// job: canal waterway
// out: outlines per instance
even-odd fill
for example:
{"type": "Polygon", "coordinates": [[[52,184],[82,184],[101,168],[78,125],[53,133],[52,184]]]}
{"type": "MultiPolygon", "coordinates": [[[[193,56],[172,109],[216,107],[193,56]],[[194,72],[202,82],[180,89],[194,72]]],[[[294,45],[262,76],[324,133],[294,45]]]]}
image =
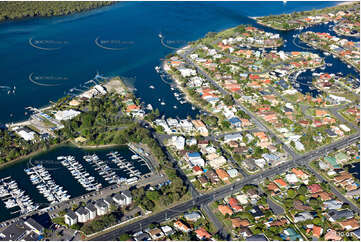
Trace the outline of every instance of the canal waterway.
{"type": "MultiPolygon", "coordinates": [[[[94,77],[97,72],[105,76],[121,76],[131,85],[136,88],[136,95],[168,117],[184,118],[189,115],[194,117],[198,113],[197,109],[193,110],[190,104],[181,104],[174,96],[169,84],[163,82],[154,67],[160,65],[163,58],[175,49],[163,47],[157,34],[162,33],[166,44],[176,48],[184,46],[190,41],[197,40],[209,32],[216,32],[242,24],[250,24],[270,32],[279,33],[287,42],[285,46],[278,49],[286,51],[303,51],[307,46],[299,42],[293,43],[293,36],[300,31],[277,31],[257,24],[250,16],[260,16],[308,10],[334,6],[337,2],[318,1],[314,2],[280,2],[121,2],[111,6],[70,16],[27,19],[0,23],[0,54],[3,60],[0,66],[0,102],[3,104],[0,109],[0,124],[25,120],[29,115],[25,107],[42,107],[70,92],[74,88],[81,89],[83,84],[94,77]],[[149,89],[152,84],[156,89],[149,89]]],[[[56,163],[56,156],[72,155],[85,166],[87,171],[103,184],[106,182],[81,158],[85,154],[97,153],[102,159],[109,151],[116,150],[129,161],[132,154],[127,148],[121,147],[95,151],[63,146],[31,158],[31,164],[42,164],[47,168],[57,184],[62,185],[72,197],[81,195],[86,192],[64,167],[56,163]]],[[[0,170],[0,178],[10,176],[29,194],[35,203],[46,206],[47,202],[32,184],[24,171],[30,164],[28,159],[0,170]]],[[[324,72],[360,75],[353,69],[349,67],[336,58],[324,56],[320,50],[311,50],[326,58],[326,63],[332,63],[333,67],[327,67],[324,72]]],[[[0,221],[13,217],[0,201],[0,221]]],[[[320,25],[308,29],[323,32],[328,31],[329,25],[320,25]]],[[[300,82],[311,77],[311,71],[300,74],[300,82]]],[[[145,165],[134,164],[143,173],[149,172],[145,165]]],[[[307,86],[306,86],[300,91],[307,92],[307,86]]],[[[125,175],[118,169],[116,174],[125,175]]]]}

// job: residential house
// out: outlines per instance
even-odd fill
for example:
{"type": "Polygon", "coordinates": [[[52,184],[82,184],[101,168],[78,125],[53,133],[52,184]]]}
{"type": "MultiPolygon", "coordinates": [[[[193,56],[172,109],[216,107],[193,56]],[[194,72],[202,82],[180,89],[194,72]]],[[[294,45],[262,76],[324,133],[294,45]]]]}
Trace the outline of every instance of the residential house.
{"type": "Polygon", "coordinates": [[[196,235],[199,240],[210,240],[212,237],[212,235],[208,233],[205,229],[201,227],[201,228],[195,230],[196,235]]]}
{"type": "Polygon", "coordinates": [[[345,210],[329,210],[327,215],[330,221],[333,222],[340,221],[338,220],[344,219],[348,219],[353,217],[354,215],[353,211],[348,209],[343,209],[345,210]]]}
{"type": "Polygon", "coordinates": [[[238,199],[236,199],[232,197],[231,197],[228,199],[228,203],[232,209],[236,212],[239,212],[243,210],[242,206],[240,206],[237,200],[238,199]]]}
{"type": "Polygon", "coordinates": [[[107,203],[105,203],[104,199],[100,199],[96,201],[94,205],[97,210],[97,214],[100,216],[107,214],[108,212],[109,207],[107,203]]]}
{"type": "Polygon", "coordinates": [[[84,223],[88,221],[89,221],[90,217],[89,211],[83,207],[78,208],[75,212],[76,216],[77,214],[78,222],[80,223],[84,223]]]}
{"type": "Polygon", "coordinates": [[[84,208],[89,211],[89,220],[91,220],[95,218],[97,214],[97,210],[93,204],[92,203],[88,203],[84,208]]]}
{"type": "Polygon", "coordinates": [[[184,218],[188,221],[194,222],[201,218],[201,215],[197,212],[190,212],[192,213],[188,213],[184,214],[184,218]]]}
{"type": "Polygon", "coordinates": [[[229,176],[228,174],[224,169],[220,168],[215,170],[216,172],[216,173],[220,179],[224,182],[229,182],[229,176]]]}
{"type": "Polygon", "coordinates": [[[162,226],[161,229],[166,236],[168,236],[174,234],[174,232],[172,228],[173,227],[171,227],[167,225],[166,226],[162,226]]]}
{"type": "Polygon", "coordinates": [[[71,210],[69,210],[64,216],[64,221],[67,225],[71,226],[75,224],[77,224],[78,220],[78,218],[76,214],[71,210]]]}
{"type": "Polygon", "coordinates": [[[229,216],[233,215],[233,212],[231,208],[227,205],[218,205],[218,209],[223,216],[226,216],[228,214],[229,216]]]}
{"type": "Polygon", "coordinates": [[[341,241],[342,239],[342,238],[339,234],[339,233],[334,230],[331,229],[325,234],[324,239],[327,241],[341,241]]]}
{"type": "Polygon", "coordinates": [[[280,188],[286,188],[288,186],[286,182],[281,178],[274,180],[274,183],[280,188]]]}
{"type": "Polygon", "coordinates": [[[175,228],[183,232],[188,233],[191,229],[181,221],[179,220],[175,222],[174,225],[175,228]]]}
{"type": "Polygon", "coordinates": [[[307,221],[305,220],[312,220],[314,218],[312,214],[309,212],[303,212],[296,214],[294,217],[294,221],[295,223],[307,221]]]}
{"type": "Polygon", "coordinates": [[[342,229],[350,231],[348,230],[355,230],[359,228],[360,228],[360,224],[359,221],[354,218],[351,218],[344,221],[340,222],[337,223],[342,227],[342,229]]]}
{"type": "Polygon", "coordinates": [[[257,220],[264,216],[264,214],[258,206],[253,206],[251,210],[249,210],[250,214],[257,220]]]}
{"type": "Polygon", "coordinates": [[[159,240],[165,237],[165,236],[162,230],[158,228],[156,228],[149,230],[148,233],[152,239],[153,240],[159,240]]]}
{"type": "Polygon", "coordinates": [[[231,219],[232,225],[233,228],[248,227],[250,224],[248,220],[246,219],[241,219],[237,217],[238,218],[233,218],[231,219]]]}

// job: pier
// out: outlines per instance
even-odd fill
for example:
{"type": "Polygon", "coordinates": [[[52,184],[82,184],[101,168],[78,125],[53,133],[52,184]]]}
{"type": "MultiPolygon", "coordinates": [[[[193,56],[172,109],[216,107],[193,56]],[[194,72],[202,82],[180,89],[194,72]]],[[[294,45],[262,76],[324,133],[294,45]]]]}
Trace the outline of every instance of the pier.
{"type": "Polygon", "coordinates": [[[99,183],[95,182],[95,178],[94,177],[89,175],[84,168],[79,162],[75,160],[74,156],[60,156],[56,159],[61,160],[61,164],[67,168],[75,179],[80,183],[83,187],[87,191],[99,190],[100,189],[102,185],[99,183]]]}
{"type": "Polygon", "coordinates": [[[19,210],[9,212],[12,214],[20,212],[20,214],[27,214],[37,209],[38,209],[39,206],[34,204],[29,195],[26,195],[24,191],[18,188],[18,185],[10,176],[0,179],[0,197],[4,204],[7,209],[12,209],[17,207],[20,209],[19,210]]]}
{"type": "Polygon", "coordinates": [[[64,201],[69,200],[70,196],[66,190],[64,190],[62,186],[55,184],[54,180],[51,177],[48,171],[41,165],[39,165],[26,169],[25,170],[26,174],[30,176],[30,181],[35,185],[39,192],[40,193],[52,204],[64,201]]]}
{"type": "Polygon", "coordinates": [[[82,158],[88,162],[88,163],[92,164],[95,169],[98,173],[98,174],[102,176],[107,183],[112,184],[119,184],[125,181],[126,180],[125,178],[121,178],[113,171],[111,169],[104,161],[99,159],[99,157],[95,154],[91,155],[82,156],[84,157],[82,158]]]}

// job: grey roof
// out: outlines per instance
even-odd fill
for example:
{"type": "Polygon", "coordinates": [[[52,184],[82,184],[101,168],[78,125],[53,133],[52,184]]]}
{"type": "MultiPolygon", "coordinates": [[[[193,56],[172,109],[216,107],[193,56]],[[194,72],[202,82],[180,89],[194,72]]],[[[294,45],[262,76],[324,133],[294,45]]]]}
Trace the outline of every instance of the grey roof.
{"type": "Polygon", "coordinates": [[[330,210],[329,213],[328,213],[331,218],[336,221],[337,220],[341,219],[345,219],[353,217],[354,214],[352,210],[346,209],[342,210],[330,210]]]}
{"type": "Polygon", "coordinates": [[[4,237],[0,239],[6,241],[13,240],[13,241],[17,240],[21,240],[25,235],[27,230],[22,220],[9,225],[3,232],[2,230],[1,234],[5,236],[4,237]]]}
{"type": "Polygon", "coordinates": [[[30,218],[32,217],[28,218],[25,222],[34,228],[39,231],[43,231],[44,229],[44,227],[37,222],[32,218],[30,218]]]}
{"type": "Polygon", "coordinates": [[[76,214],[85,215],[89,214],[89,211],[84,208],[85,207],[82,207],[78,208],[75,212],[76,214]]]}
{"type": "Polygon", "coordinates": [[[263,213],[258,206],[253,206],[252,210],[248,211],[252,214],[253,217],[260,217],[265,215],[263,213]]]}
{"type": "Polygon", "coordinates": [[[114,195],[113,198],[114,199],[118,201],[121,201],[125,200],[125,196],[122,194],[118,193],[114,195]]]}
{"type": "Polygon", "coordinates": [[[85,208],[92,212],[96,212],[96,208],[95,207],[92,203],[88,203],[85,208]]]}
{"type": "Polygon", "coordinates": [[[258,235],[254,235],[246,239],[246,241],[268,241],[268,239],[262,234],[256,234],[258,235]]]}
{"type": "Polygon", "coordinates": [[[128,190],[124,190],[126,191],[122,191],[122,194],[128,198],[131,198],[132,196],[130,191],[128,190]]]}
{"type": "Polygon", "coordinates": [[[140,233],[142,234],[137,234],[139,235],[135,236],[135,240],[139,241],[143,241],[150,240],[150,236],[149,235],[145,233],[140,233]]]}
{"type": "Polygon", "coordinates": [[[104,200],[105,202],[109,204],[109,205],[114,204],[114,201],[111,196],[107,196],[104,200]]]}
{"type": "Polygon", "coordinates": [[[100,208],[108,208],[108,206],[104,201],[103,199],[100,199],[96,201],[95,206],[95,207],[100,208]]]}
{"type": "Polygon", "coordinates": [[[74,211],[70,210],[69,210],[66,215],[72,219],[74,220],[77,219],[77,216],[74,211]]]}

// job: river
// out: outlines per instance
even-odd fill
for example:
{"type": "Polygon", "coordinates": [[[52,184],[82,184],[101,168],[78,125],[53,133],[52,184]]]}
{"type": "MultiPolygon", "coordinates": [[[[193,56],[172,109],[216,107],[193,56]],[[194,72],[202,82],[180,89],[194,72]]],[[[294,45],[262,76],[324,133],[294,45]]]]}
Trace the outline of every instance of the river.
{"type": "MultiPolygon", "coordinates": [[[[167,116],[184,118],[189,115],[194,117],[199,110],[192,110],[190,104],[180,104],[175,98],[168,84],[164,83],[154,69],[166,55],[174,51],[161,45],[158,34],[162,33],[167,44],[174,47],[185,46],[187,42],[199,39],[209,32],[216,32],[242,24],[251,24],[267,31],[278,32],[288,41],[286,47],[278,48],[288,51],[300,51],[304,50],[291,42],[296,31],[281,32],[258,25],[249,16],[261,16],[322,8],[336,5],[337,2],[320,1],[316,2],[289,2],[285,3],[281,2],[121,2],[111,6],[69,16],[44,18],[35,18],[0,23],[0,54],[2,58],[0,85],[0,99],[1,105],[0,124],[25,120],[28,116],[26,106],[41,107],[69,93],[72,88],[79,89],[98,72],[106,76],[120,76],[137,89],[136,95],[167,116]],[[163,107],[158,99],[166,103],[163,107]],[[156,89],[149,89],[152,84],[156,89]],[[8,90],[16,91],[8,94],[8,90]]],[[[29,159],[0,170],[0,177],[12,176],[36,203],[46,203],[44,199],[31,184],[23,170],[29,165],[29,159]]],[[[83,189],[62,166],[53,167],[49,166],[50,172],[58,183],[63,186],[73,197],[86,193],[83,189]]],[[[91,151],[65,146],[50,151],[32,158],[32,162],[47,161],[56,160],[56,156],[70,154],[79,157],[91,151]]],[[[324,71],[358,74],[337,59],[328,56],[325,61],[333,63],[333,67],[324,71]]],[[[111,150],[119,150],[121,154],[129,159],[130,151],[124,148],[100,150],[95,153],[102,155],[111,150]]],[[[0,221],[13,217],[0,203],[0,221]]],[[[320,31],[327,31],[327,24],[311,28],[320,31]]],[[[324,57],[320,51],[312,50],[317,53],[324,57]]],[[[86,167],[90,174],[92,168],[86,167]]]]}

